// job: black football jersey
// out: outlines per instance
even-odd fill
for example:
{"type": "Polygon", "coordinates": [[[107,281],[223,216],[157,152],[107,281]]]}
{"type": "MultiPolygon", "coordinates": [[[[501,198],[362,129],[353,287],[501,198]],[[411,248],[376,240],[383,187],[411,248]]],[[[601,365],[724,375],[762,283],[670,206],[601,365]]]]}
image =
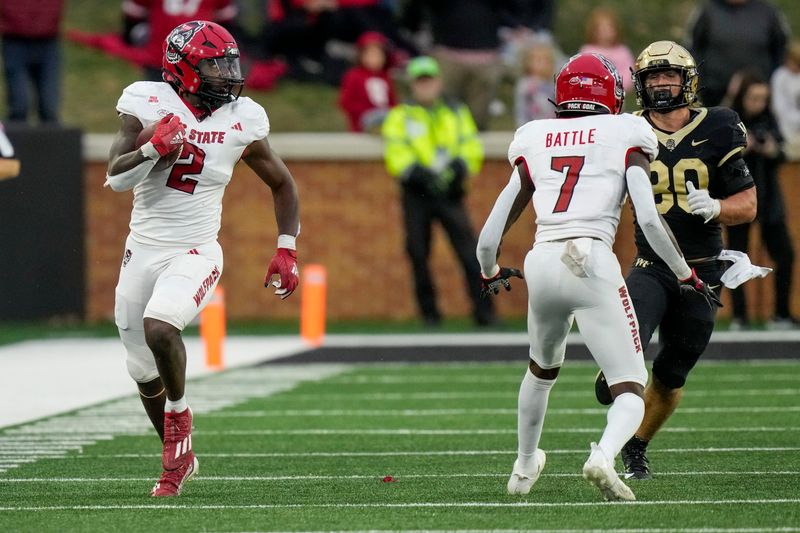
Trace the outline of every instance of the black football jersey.
{"type": "MultiPolygon", "coordinates": [[[[659,142],[659,152],[656,160],[651,163],[651,179],[656,206],[675,236],[687,260],[714,257],[722,250],[721,225],[714,221],[705,223],[703,217],[692,214],[688,206],[687,182],[691,181],[697,189],[708,189],[711,198],[722,199],[754,186],[753,180],[749,173],[725,172],[725,163],[741,156],[741,151],[746,145],[746,130],[736,112],[724,107],[691,109],[693,119],[681,129],[670,134],[654,129],[659,142]]],[[[660,261],[658,255],[652,250],[639,226],[635,222],[635,240],[639,257],[654,261],[660,261]]]]}

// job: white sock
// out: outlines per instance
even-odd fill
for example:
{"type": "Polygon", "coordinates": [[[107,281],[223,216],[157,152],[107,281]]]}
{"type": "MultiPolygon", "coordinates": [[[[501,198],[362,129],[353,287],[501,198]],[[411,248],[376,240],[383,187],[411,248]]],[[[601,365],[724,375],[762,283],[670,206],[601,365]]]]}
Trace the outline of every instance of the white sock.
{"type": "Polygon", "coordinates": [[[550,391],[556,380],[547,380],[536,377],[528,369],[521,383],[518,400],[518,466],[524,470],[533,470],[536,466],[534,462],[534,455],[540,439],[550,391]]]}
{"type": "Polygon", "coordinates": [[[607,413],[607,425],[598,445],[605,455],[610,464],[614,464],[614,459],[620,452],[625,443],[632,437],[641,424],[644,414],[645,407],[644,400],[638,395],[631,393],[623,393],[616,398],[607,413]]]}
{"type": "Polygon", "coordinates": [[[182,412],[188,408],[188,405],[184,395],[180,399],[173,401],[167,398],[165,404],[165,412],[182,412]]]}

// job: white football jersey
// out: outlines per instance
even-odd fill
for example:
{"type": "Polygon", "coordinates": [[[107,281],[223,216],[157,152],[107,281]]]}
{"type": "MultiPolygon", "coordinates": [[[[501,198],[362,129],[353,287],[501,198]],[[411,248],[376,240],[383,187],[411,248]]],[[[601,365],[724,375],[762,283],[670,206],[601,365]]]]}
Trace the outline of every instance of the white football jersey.
{"type": "Polygon", "coordinates": [[[186,126],[185,142],[180,157],[172,167],[161,171],[153,171],[133,189],[134,197],[130,228],[132,237],[139,243],[152,246],[193,247],[216,240],[220,225],[224,189],[229,182],[235,165],[248,145],[267,136],[269,129],[269,122],[264,108],[245,96],[224,105],[200,122],[169,84],[162,82],[136,82],[125,88],[117,104],[117,111],[138,118],[145,127],[171,113],[177,115],[186,126]]]}
{"type": "Polygon", "coordinates": [[[537,219],[536,241],[548,241],[577,237],[594,237],[612,246],[627,192],[625,176],[627,154],[633,150],[641,150],[653,161],[658,152],[658,141],[650,125],[644,118],[628,114],[616,115],[595,115],[573,118],[534,120],[518,128],[507,154],[512,165],[523,159],[534,184],[533,202],[537,219]]]}

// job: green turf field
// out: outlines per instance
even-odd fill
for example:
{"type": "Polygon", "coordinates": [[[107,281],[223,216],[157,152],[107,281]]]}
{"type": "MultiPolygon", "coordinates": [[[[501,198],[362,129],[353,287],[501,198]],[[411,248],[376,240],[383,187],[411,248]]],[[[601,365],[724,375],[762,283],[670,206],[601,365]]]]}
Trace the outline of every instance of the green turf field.
{"type": "Polygon", "coordinates": [[[550,409],[541,446],[548,454],[546,471],[528,497],[508,497],[504,487],[515,456],[516,391],[525,364],[473,364],[280,366],[232,371],[190,383],[187,391],[195,416],[194,447],[201,462],[200,472],[178,499],[154,500],[146,495],[158,475],[160,447],[154,434],[145,434],[146,423],[134,397],[0,432],[0,531],[113,531],[438,530],[537,530],[780,531],[800,531],[800,407],[798,381],[800,362],[704,363],[694,372],[681,407],[650,448],[655,480],[629,483],[639,499],[633,504],[602,503],[599,493],[579,476],[591,440],[598,440],[606,412],[593,402],[591,383],[595,368],[585,363],[567,363],[550,398],[550,409]]]}

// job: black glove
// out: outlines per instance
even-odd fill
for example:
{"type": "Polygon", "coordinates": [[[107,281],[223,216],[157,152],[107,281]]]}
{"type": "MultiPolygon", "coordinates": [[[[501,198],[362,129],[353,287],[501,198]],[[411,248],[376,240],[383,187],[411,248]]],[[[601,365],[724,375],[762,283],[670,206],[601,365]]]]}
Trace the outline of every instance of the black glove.
{"type": "Polygon", "coordinates": [[[498,295],[501,286],[505,288],[507,292],[511,290],[511,286],[509,278],[513,276],[524,280],[524,277],[521,271],[517,269],[505,267],[500,267],[498,273],[494,276],[490,278],[481,277],[482,288],[480,294],[481,298],[485,298],[493,294],[498,295]]]}
{"type": "Polygon", "coordinates": [[[690,277],[679,281],[680,290],[682,294],[696,294],[702,297],[711,309],[714,304],[718,307],[724,307],[721,301],[714,291],[703,281],[698,277],[694,268],[692,268],[690,277]]]}
{"type": "Polygon", "coordinates": [[[419,164],[414,164],[409,173],[400,181],[403,188],[410,192],[418,194],[436,197],[441,196],[442,193],[439,178],[433,170],[419,164]]]}
{"type": "Polygon", "coordinates": [[[442,172],[442,181],[447,184],[447,189],[446,193],[447,197],[453,200],[460,200],[464,195],[465,190],[464,185],[465,179],[467,175],[467,166],[465,161],[460,158],[454,158],[442,172]]]}

